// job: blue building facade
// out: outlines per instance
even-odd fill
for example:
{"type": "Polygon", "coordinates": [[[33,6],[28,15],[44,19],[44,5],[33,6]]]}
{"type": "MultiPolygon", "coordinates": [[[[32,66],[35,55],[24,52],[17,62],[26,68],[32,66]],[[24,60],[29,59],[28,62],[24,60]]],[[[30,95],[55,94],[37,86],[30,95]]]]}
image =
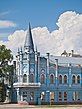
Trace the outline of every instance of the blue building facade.
{"type": "MultiPolygon", "coordinates": [[[[48,53],[45,54],[47,55],[42,56],[39,54],[41,53],[36,50],[38,49],[34,50],[34,46],[32,36],[30,25],[29,23],[29,28],[27,32],[26,38],[25,40],[24,49],[21,48],[21,50],[18,49],[18,54],[16,57],[17,61],[16,62],[16,71],[15,80],[13,86],[13,102],[23,103],[32,104],[50,104],[75,103],[81,103],[82,101],[82,71],[81,64],[80,64],[73,63],[77,60],[75,58],[69,57],[68,60],[66,61],[63,61],[66,60],[68,58],[64,57],[59,57],[53,56],[48,53]],[[63,63],[60,63],[60,59],[62,62],[63,63]],[[62,61],[63,58],[64,60],[62,61]],[[70,63],[69,61],[70,58],[70,63]]],[[[78,59],[81,60],[81,59],[82,58],[78,59]]],[[[79,63],[79,61],[77,62],[79,63]]]]}

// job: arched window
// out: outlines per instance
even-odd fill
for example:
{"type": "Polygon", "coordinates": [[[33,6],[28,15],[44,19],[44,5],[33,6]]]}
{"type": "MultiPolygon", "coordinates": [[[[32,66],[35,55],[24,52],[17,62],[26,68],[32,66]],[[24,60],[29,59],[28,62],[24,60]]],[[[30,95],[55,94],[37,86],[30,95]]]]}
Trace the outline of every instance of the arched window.
{"type": "Polygon", "coordinates": [[[27,75],[25,73],[23,76],[23,82],[26,83],[27,81],[27,75]]]}
{"type": "Polygon", "coordinates": [[[30,82],[33,83],[34,83],[34,75],[32,74],[30,74],[30,82]]]}
{"type": "Polygon", "coordinates": [[[52,75],[50,75],[50,84],[54,84],[54,76],[52,75]]]}
{"type": "Polygon", "coordinates": [[[76,79],[74,75],[72,77],[72,84],[75,84],[75,81],[76,79]]]}
{"type": "Polygon", "coordinates": [[[59,75],[59,84],[62,84],[62,75],[59,75]]]}
{"type": "Polygon", "coordinates": [[[41,76],[41,84],[45,84],[45,77],[43,73],[41,76]]]}
{"type": "Polygon", "coordinates": [[[67,76],[65,74],[64,79],[64,84],[67,84],[67,76]]]}
{"type": "Polygon", "coordinates": [[[78,74],[77,79],[77,83],[80,84],[80,76],[78,74]]]}

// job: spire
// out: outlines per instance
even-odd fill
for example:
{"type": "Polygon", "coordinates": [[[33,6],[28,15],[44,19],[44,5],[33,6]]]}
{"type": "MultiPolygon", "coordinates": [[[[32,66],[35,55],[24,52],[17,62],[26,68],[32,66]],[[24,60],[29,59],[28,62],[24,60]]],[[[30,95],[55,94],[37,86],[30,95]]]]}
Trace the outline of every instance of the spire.
{"type": "Polygon", "coordinates": [[[31,30],[30,24],[29,22],[28,30],[26,36],[24,47],[25,48],[30,48],[28,49],[34,51],[34,47],[33,42],[31,30]]]}

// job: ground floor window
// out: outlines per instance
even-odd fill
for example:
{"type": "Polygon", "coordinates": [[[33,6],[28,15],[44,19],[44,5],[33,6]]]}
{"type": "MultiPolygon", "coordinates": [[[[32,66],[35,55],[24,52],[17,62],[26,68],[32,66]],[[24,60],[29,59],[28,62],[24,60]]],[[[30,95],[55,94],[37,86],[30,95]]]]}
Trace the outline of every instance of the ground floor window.
{"type": "Polygon", "coordinates": [[[50,92],[50,100],[53,101],[54,101],[54,92],[50,92]]]}
{"type": "Polygon", "coordinates": [[[19,97],[18,98],[20,102],[21,99],[21,93],[19,91],[19,97]]]}
{"type": "Polygon", "coordinates": [[[34,99],[34,92],[30,92],[30,100],[33,101],[34,99]]]}
{"type": "Polygon", "coordinates": [[[76,92],[72,92],[72,100],[75,101],[76,97],[75,98],[76,92]]]}
{"type": "Polygon", "coordinates": [[[42,91],[41,93],[40,97],[41,95],[41,100],[44,101],[45,95],[44,91],[43,93],[42,91]]]}
{"type": "Polygon", "coordinates": [[[59,101],[62,101],[62,92],[59,92],[59,98],[58,96],[59,101]]]}
{"type": "Polygon", "coordinates": [[[67,101],[67,92],[64,92],[64,101],[67,101]]]}
{"type": "Polygon", "coordinates": [[[80,92],[77,92],[77,100],[80,100],[80,92]]]}
{"type": "Polygon", "coordinates": [[[23,92],[23,101],[27,101],[27,92],[23,92]]]}

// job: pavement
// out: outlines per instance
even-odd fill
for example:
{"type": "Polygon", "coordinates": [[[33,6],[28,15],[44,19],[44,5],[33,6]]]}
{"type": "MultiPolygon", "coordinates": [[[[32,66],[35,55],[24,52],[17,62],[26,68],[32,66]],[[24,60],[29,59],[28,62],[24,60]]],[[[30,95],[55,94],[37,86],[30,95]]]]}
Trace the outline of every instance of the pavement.
{"type": "Polygon", "coordinates": [[[54,105],[47,107],[49,106],[44,105],[46,106],[41,105],[41,106],[36,105],[38,106],[34,105],[26,105],[12,104],[0,104],[0,109],[43,109],[41,108],[46,109],[82,109],[82,105],[65,105],[61,106],[63,105],[59,106],[58,105],[56,106],[52,106],[54,105]]]}

